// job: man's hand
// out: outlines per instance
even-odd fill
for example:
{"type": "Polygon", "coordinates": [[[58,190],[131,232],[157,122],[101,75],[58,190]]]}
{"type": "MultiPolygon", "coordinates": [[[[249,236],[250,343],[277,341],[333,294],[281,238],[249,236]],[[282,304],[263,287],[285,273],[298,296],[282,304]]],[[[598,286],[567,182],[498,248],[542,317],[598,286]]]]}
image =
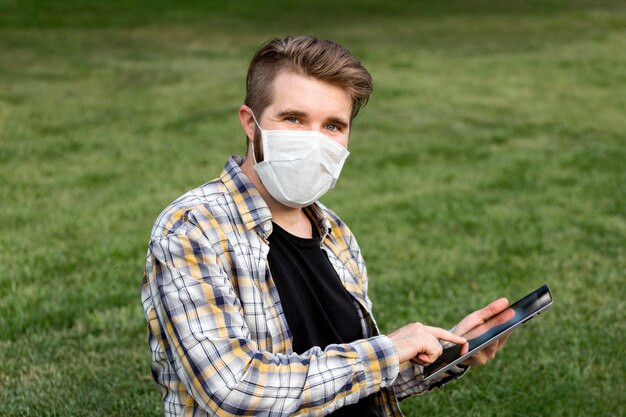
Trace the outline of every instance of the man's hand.
{"type": "Polygon", "coordinates": [[[400,363],[410,360],[417,364],[425,366],[433,362],[436,358],[440,356],[443,350],[439,340],[451,342],[457,344],[462,344],[466,343],[466,339],[446,330],[440,328],[427,326],[417,323],[411,323],[395,331],[388,335],[395,345],[399,355],[400,363]]]}
{"type": "MultiPolygon", "coordinates": [[[[507,309],[509,304],[507,298],[501,298],[491,303],[485,307],[470,314],[455,326],[453,332],[464,337],[469,340],[479,336],[489,329],[504,323],[513,318],[515,314],[512,309],[507,309]]],[[[508,334],[469,358],[461,364],[466,365],[483,365],[488,361],[494,358],[497,351],[501,348],[508,338],[508,334]]],[[[461,350],[461,354],[467,353],[469,347],[466,343],[461,350]]]]}

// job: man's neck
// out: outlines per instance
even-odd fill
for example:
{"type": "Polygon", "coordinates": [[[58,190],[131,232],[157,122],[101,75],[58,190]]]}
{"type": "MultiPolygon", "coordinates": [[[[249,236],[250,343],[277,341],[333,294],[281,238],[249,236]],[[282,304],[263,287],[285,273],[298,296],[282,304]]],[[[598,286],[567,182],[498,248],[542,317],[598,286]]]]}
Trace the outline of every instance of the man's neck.
{"type": "Polygon", "coordinates": [[[312,238],[313,234],[312,224],[308,217],[305,213],[303,209],[286,206],[274,199],[269,193],[263,185],[253,166],[254,163],[249,153],[241,167],[242,171],[254,185],[259,192],[266,203],[272,215],[273,221],[286,231],[296,236],[304,238],[312,238]]]}

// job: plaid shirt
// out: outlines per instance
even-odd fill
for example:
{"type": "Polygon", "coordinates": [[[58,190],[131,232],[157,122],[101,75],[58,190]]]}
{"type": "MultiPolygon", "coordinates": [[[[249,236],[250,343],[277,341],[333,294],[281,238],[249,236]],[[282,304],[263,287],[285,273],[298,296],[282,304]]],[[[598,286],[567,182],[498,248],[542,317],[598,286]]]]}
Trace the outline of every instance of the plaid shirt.
{"type": "Polygon", "coordinates": [[[350,230],[334,213],[317,202],[306,209],[316,221],[323,248],[345,287],[352,296],[361,320],[364,339],[345,344],[316,347],[299,354],[292,351],[292,339],[267,262],[269,247],[267,239],[272,231],[271,213],[261,196],[240,168],[241,158],[231,156],[219,178],[183,195],[161,213],[152,231],[142,289],[142,301],[148,323],[149,343],[152,353],[152,374],[163,396],[165,416],[251,416],[324,415],[373,393],[380,416],[402,416],[397,401],[432,388],[458,376],[458,371],[432,383],[424,383],[420,377],[421,367],[409,363],[399,364],[398,356],[391,339],[378,333],[367,294],[367,275],[361,252],[350,230]]]}

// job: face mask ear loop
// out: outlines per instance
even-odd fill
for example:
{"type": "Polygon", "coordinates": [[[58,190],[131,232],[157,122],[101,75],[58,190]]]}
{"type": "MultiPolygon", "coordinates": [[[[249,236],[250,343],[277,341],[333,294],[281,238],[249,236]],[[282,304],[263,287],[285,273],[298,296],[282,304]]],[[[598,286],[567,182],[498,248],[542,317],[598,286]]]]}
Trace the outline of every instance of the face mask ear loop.
{"type": "MultiPolygon", "coordinates": [[[[255,165],[257,164],[256,155],[255,143],[255,139],[253,136],[253,145],[252,143],[253,151],[253,161],[255,165]]],[[[263,130],[260,126],[255,116],[253,111],[250,108],[250,112],[253,118],[256,125],[261,132],[263,132],[263,130]]]]}
{"type": "Polygon", "coordinates": [[[259,130],[263,131],[263,130],[260,126],[254,114],[251,109],[251,114],[256,125],[259,129],[259,130]]]}

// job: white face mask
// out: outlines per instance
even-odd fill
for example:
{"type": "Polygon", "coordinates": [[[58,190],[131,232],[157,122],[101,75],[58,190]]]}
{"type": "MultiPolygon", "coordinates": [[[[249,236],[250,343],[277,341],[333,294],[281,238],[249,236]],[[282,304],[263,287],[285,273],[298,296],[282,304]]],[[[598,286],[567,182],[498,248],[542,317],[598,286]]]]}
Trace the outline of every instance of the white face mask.
{"type": "Polygon", "coordinates": [[[272,130],[263,130],[254,117],[256,125],[261,129],[264,161],[257,163],[255,158],[254,168],[263,184],[272,197],[282,204],[295,208],[301,208],[311,204],[325,194],[329,189],[334,187],[349,152],[345,148],[318,131],[272,130]]]}

